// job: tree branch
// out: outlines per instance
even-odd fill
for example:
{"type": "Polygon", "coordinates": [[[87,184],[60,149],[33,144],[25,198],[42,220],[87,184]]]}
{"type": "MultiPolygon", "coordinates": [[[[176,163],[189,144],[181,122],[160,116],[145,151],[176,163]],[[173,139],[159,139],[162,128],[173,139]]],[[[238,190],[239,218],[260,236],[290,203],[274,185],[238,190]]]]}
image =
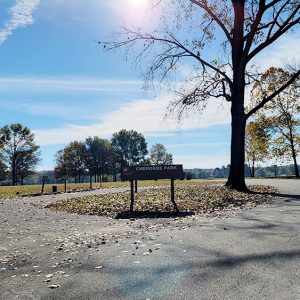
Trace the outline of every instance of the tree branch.
{"type": "Polygon", "coordinates": [[[268,4],[266,5],[266,9],[268,9],[275,5],[276,4],[282,0],[275,0],[273,1],[272,1],[268,4]]]}
{"type": "Polygon", "coordinates": [[[251,27],[249,34],[247,35],[245,48],[244,51],[244,57],[245,55],[247,56],[249,52],[254,38],[261,20],[263,15],[266,10],[265,4],[265,0],[260,0],[259,3],[259,9],[257,14],[251,27]]]}
{"type": "Polygon", "coordinates": [[[246,120],[261,108],[267,103],[272,100],[272,99],[278,95],[283,91],[291,84],[300,76],[300,70],[298,70],[288,81],[277,90],[267,97],[266,97],[255,107],[246,114],[246,120]]]}
{"type": "MultiPolygon", "coordinates": [[[[151,34],[146,33],[142,34],[138,32],[132,31],[124,27],[123,28],[126,34],[131,34],[132,37],[122,41],[118,42],[97,42],[102,45],[107,50],[111,50],[119,48],[134,43],[138,41],[147,41],[152,43],[157,42],[166,43],[164,44],[170,45],[170,49],[168,49],[164,52],[165,54],[169,52],[174,49],[171,45],[175,46],[181,50],[185,51],[186,55],[181,54],[180,57],[189,56],[194,58],[201,63],[202,66],[206,66],[222,76],[231,87],[232,82],[227,74],[207,61],[201,58],[199,51],[196,55],[192,50],[190,50],[177,40],[172,34],[168,32],[167,34],[171,39],[157,37],[151,34]]],[[[159,56],[161,61],[163,61],[163,54],[159,56]]],[[[174,55],[168,54],[169,59],[172,55],[174,57],[177,55],[173,54],[174,55]]],[[[146,49],[149,49],[149,46],[146,46],[146,49]]],[[[143,54],[146,50],[142,51],[142,55],[143,54]]]]}
{"type": "Polygon", "coordinates": [[[289,0],[288,0],[283,4],[282,5],[278,11],[276,13],[275,8],[273,14],[273,19],[271,25],[271,26],[267,35],[267,39],[269,39],[272,33],[273,29],[275,26],[276,24],[279,28],[280,26],[278,22],[278,20],[280,16],[289,2],[289,0]]]}
{"type": "MultiPolygon", "coordinates": [[[[202,8],[203,9],[213,18],[223,31],[227,38],[230,43],[232,43],[232,39],[230,35],[230,34],[225,26],[218,17],[208,6],[207,3],[201,3],[201,1],[191,0],[190,0],[192,3],[202,8]]],[[[206,2],[205,0],[204,2],[206,2]]]]}
{"type": "MultiPolygon", "coordinates": [[[[291,21],[300,9],[300,4],[299,4],[281,26],[277,26],[279,27],[277,31],[271,36],[268,35],[265,41],[258,46],[250,53],[249,53],[247,61],[248,62],[256,55],[265,48],[274,42],[291,28],[297,24],[300,24],[300,17],[297,17],[295,20],[291,21]]],[[[274,22],[276,21],[275,19],[274,22]]]]}

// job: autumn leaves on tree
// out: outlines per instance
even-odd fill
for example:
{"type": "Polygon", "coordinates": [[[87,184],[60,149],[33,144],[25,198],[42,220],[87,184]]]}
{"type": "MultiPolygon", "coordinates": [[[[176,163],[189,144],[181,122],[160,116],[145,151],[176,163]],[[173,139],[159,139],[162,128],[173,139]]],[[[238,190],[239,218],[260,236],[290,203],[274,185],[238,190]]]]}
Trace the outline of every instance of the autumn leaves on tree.
{"type": "MultiPolygon", "coordinates": [[[[300,79],[298,78],[279,94],[270,101],[261,109],[257,113],[254,120],[247,125],[247,145],[246,152],[249,159],[251,155],[254,160],[262,161],[270,155],[278,160],[282,162],[287,161],[293,161],[295,176],[299,178],[299,172],[297,160],[297,156],[300,152],[300,122],[299,118],[300,114],[300,79]]],[[[285,82],[291,77],[294,71],[286,69],[272,67],[266,71],[254,85],[250,106],[255,107],[258,100],[267,96],[268,94],[276,92],[277,88],[285,82]]]]}

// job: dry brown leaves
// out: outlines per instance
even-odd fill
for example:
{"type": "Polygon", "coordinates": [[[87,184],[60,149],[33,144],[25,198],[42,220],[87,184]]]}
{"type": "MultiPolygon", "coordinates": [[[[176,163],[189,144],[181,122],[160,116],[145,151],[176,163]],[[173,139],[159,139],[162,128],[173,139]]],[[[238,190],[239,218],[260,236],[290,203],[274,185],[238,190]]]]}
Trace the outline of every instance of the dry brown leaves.
{"type": "MultiPolygon", "coordinates": [[[[175,192],[176,202],[180,211],[185,212],[193,212],[197,213],[210,212],[217,210],[221,210],[239,207],[252,207],[260,203],[268,201],[272,198],[271,193],[275,192],[274,188],[263,186],[253,186],[249,188],[255,193],[243,193],[228,189],[220,185],[203,184],[197,185],[185,185],[177,185],[175,192]]],[[[86,196],[81,198],[65,200],[48,205],[47,207],[60,211],[64,211],[72,213],[97,215],[114,216],[120,212],[129,211],[130,197],[129,192],[122,192],[95,196],[86,196]]],[[[140,211],[165,212],[172,212],[174,208],[170,200],[170,187],[163,187],[158,189],[152,188],[141,190],[135,195],[135,202],[134,211],[140,211]]]]}

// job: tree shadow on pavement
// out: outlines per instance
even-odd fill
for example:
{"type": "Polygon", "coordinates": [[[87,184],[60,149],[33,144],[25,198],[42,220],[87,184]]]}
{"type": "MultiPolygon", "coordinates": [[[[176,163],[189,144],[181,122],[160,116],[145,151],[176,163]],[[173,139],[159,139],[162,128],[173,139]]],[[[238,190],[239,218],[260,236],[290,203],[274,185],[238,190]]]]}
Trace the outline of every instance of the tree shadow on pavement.
{"type": "Polygon", "coordinates": [[[260,262],[265,262],[269,264],[271,264],[273,259],[274,260],[279,261],[287,260],[291,260],[295,259],[296,260],[300,259],[300,250],[292,250],[288,251],[277,251],[265,253],[258,253],[245,255],[235,256],[227,256],[219,258],[209,263],[212,267],[219,268],[233,268],[247,263],[260,262]]]}
{"type": "MultiPolygon", "coordinates": [[[[177,281],[187,281],[190,287],[201,284],[203,286],[214,286],[216,281],[223,282],[226,284],[233,271],[239,274],[244,271],[250,266],[254,275],[267,270],[272,271],[280,261],[280,266],[284,263],[295,264],[300,258],[300,250],[275,251],[258,253],[253,253],[242,255],[236,255],[223,251],[218,251],[211,249],[192,247],[197,256],[187,257],[174,255],[174,249],[170,249],[164,256],[154,256],[149,263],[150,257],[141,261],[141,265],[136,265],[133,263],[125,263],[121,265],[115,264],[111,264],[104,267],[102,272],[120,291],[130,299],[142,299],[145,292],[152,293],[163,299],[173,290],[177,281]],[[168,261],[165,257],[174,257],[168,261]],[[147,272],[144,271],[146,266],[147,272]]],[[[92,265],[82,264],[75,272],[85,273],[89,275],[96,273],[92,265]]]]}
{"type": "MultiPolygon", "coordinates": [[[[290,194],[274,193],[273,195],[277,197],[288,198],[290,198],[294,200],[300,200],[300,195],[290,194]]],[[[285,202],[289,202],[289,200],[285,200],[285,202]]]]}
{"type": "Polygon", "coordinates": [[[177,211],[171,212],[151,211],[134,211],[132,212],[128,211],[124,211],[126,212],[121,212],[117,214],[115,218],[118,219],[126,219],[135,218],[139,219],[148,218],[171,218],[186,217],[191,216],[195,214],[194,212],[175,212],[177,211]]]}

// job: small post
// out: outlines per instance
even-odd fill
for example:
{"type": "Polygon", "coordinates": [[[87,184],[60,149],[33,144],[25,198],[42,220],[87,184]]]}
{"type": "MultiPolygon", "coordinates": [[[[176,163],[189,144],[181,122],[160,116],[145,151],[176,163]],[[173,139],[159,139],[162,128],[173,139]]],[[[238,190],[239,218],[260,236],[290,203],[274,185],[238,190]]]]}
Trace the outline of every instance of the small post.
{"type": "Polygon", "coordinates": [[[66,194],[67,191],[67,179],[65,179],[64,182],[64,188],[66,194]]]}
{"type": "Polygon", "coordinates": [[[41,194],[45,193],[44,192],[44,187],[45,183],[46,182],[42,181],[42,187],[41,194]]]}
{"type": "Polygon", "coordinates": [[[132,180],[130,181],[131,185],[131,199],[130,208],[130,212],[134,211],[133,210],[134,204],[134,181],[132,180]]]}
{"type": "Polygon", "coordinates": [[[173,204],[176,211],[179,212],[179,210],[175,201],[175,192],[174,183],[174,179],[171,179],[171,200],[173,204]]]}
{"type": "Polygon", "coordinates": [[[41,194],[45,193],[44,192],[44,186],[48,179],[48,177],[46,176],[42,176],[42,187],[41,194]]]}
{"type": "Polygon", "coordinates": [[[137,179],[136,181],[135,179],[135,193],[139,192],[138,191],[137,179]]]}

